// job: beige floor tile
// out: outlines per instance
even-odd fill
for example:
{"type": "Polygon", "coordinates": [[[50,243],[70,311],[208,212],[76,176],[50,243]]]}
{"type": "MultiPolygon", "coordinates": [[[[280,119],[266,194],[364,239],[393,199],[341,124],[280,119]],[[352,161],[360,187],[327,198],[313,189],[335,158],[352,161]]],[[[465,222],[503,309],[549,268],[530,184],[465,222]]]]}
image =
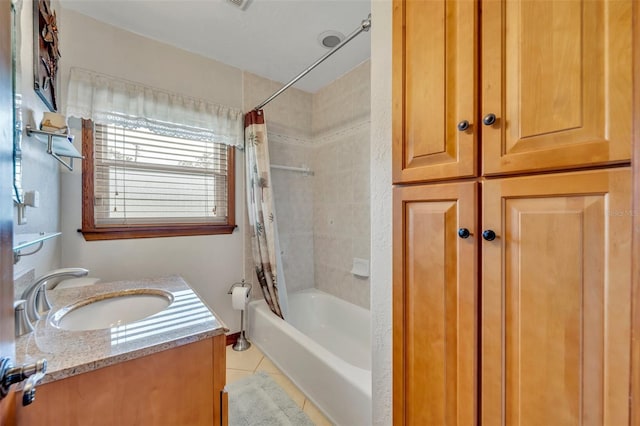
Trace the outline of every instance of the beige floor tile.
{"type": "Polygon", "coordinates": [[[253,372],[244,370],[240,370],[228,369],[226,371],[226,383],[227,385],[232,383],[243,378],[250,376],[254,373],[253,372]]]}
{"type": "Polygon", "coordinates": [[[303,410],[315,424],[317,426],[331,426],[333,425],[315,405],[309,400],[305,400],[303,410]]]}
{"type": "Polygon", "coordinates": [[[268,373],[273,379],[287,394],[300,408],[303,408],[305,399],[305,396],[285,375],[277,373],[269,372],[268,373]]]}
{"type": "Polygon", "coordinates": [[[267,371],[265,372],[272,373],[283,374],[275,365],[272,361],[268,359],[265,355],[259,364],[256,369],[256,371],[267,371]]]}
{"type": "Polygon", "coordinates": [[[226,367],[232,369],[249,371],[253,372],[257,367],[263,358],[263,354],[253,345],[248,349],[244,351],[234,351],[231,345],[226,347],[226,367]]]}

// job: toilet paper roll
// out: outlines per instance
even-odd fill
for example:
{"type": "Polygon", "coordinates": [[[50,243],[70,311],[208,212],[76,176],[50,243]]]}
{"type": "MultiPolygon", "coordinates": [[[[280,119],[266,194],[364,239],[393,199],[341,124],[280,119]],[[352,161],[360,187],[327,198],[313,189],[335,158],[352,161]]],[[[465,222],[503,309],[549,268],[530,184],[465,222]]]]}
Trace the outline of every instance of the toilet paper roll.
{"type": "Polygon", "coordinates": [[[238,287],[233,288],[232,297],[232,305],[233,309],[238,310],[244,310],[248,302],[249,296],[249,287],[238,287]]]}

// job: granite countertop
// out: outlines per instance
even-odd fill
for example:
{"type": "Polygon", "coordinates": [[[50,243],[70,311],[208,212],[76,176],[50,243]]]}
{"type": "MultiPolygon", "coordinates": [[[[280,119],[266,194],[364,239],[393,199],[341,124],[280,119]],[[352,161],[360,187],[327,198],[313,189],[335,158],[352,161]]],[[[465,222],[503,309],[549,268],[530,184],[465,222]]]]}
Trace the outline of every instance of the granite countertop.
{"type": "Polygon", "coordinates": [[[16,339],[16,365],[30,363],[45,357],[48,363],[47,371],[42,383],[51,382],[94,370],[128,360],[137,358],[225,333],[228,329],[216,315],[198,296],[180,276],[100,283],[82,287],[53,290],[47,291],[52,308],[47,317],[41,319],[36,323],[34,332],[20,337],[16,339]],[[84,331],[74,331],[64,330],[54,326],[54,315],[58,310],[88,298],[98,298],[102,295],[126,290],[153,289],[168,292],[173,296],[173,302],[164,310],[144,319],[110,328],[84,331]]]}

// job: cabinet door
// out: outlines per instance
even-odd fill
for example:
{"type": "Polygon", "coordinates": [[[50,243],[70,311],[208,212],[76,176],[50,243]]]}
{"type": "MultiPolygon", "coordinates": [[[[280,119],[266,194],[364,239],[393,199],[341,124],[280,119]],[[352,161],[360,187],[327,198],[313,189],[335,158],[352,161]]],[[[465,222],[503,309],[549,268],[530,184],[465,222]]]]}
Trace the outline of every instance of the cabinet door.
{"type": "Polygon", "coordinates": [[[483,183],[483,228],[495,231],[495,240],[482,242],[482,363],[481,416],[483,425],[537,426],[542,425],[628,425],[630,342],[631,176],[629,168],[618,169],[495,180],[483,183]]]}
{"type": "Polygon", "coordinates": [[[471,183],[394,188],[394,226],[393,355],[394,425],[476,425],[477,351],[477,280],[476,183],[471,183]],[[459,238],[458,228],[467,228],[470,234],[467,238],[459,238]]]}
{"type": "Polygon", "coordinates": [[[484,0],[482,4],[482,74],[481,113],[483,117],[491,113],[496,115],[495,125],[481,125],[483,169],[485,175],[538,170],[550,170],[629,161],[631,142],[632,27],[631,0],[607,0],[541,1],[519,0],[506,1],[484,0]]]}
{"type": "Polygon", "coordinates": [[[477,2],[465,0],[393,0],[393,179],[395,183],[415,182],[476,175],[476,126],[475,122],[477,94],[476,83],[477,67],[476,52],[477,2]],[[466,121],[470,124],[468,130],[458,131],[458,123],[466,121]]]}

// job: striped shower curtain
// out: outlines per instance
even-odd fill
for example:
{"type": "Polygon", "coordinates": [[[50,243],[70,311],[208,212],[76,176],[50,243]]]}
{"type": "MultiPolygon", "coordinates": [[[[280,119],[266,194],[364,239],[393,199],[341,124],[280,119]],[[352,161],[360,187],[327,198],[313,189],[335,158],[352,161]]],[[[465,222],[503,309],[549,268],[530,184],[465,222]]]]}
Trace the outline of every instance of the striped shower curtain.
{"type": "Polygon", "coordinates": [[[258,281],[264,297],[270,308],[275,314],[283,318],[278,296],[276,252],[276,238],[273,196],[271,185],[270,162],[266,127],[263,110],[249,112],[245,116],[245,144],[247,204],[253,258],[258,281]]]}

